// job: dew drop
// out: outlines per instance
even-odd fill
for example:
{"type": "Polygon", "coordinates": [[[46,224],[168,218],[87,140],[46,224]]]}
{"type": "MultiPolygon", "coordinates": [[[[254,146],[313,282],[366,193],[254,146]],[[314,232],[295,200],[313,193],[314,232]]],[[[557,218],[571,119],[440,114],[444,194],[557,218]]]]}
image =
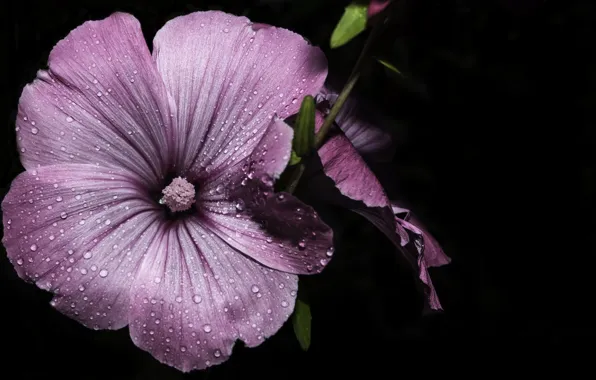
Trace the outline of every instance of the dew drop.
{"type": "Polygon", "coordinates": [[[33,127],[32,129],[31,127],[31,133],[35,135],[39,132],[38,128],[33,127]]]}
{"type": "Polygon", "coordinates": [[[103,223],[106,225],[110,225],[111,224],[111,220],[109,219],[108,219],[103,223]]]}
{"type": "Polygon", "coordinates": [[[289,306],[288,302],[284,301],[282,301],[281,304],[281,306],[285,308],[289,306]]]}
{"type": "Polygon", "coordinates": [[[257,285],[253,285],[251,288],[251,291],[254,293],[258,293],[259,291],[259,287],[257,285]]]}
{"type": "Polygon", "coordinates": [[[298,248],[301,250],[304,250],[306,247],[306,242],[304,240],[300,240],[298,244],[298,248]]]}
{"type": "Polygon", "coordinates": [[[217,185],[216,189],[215,189],[217,193],[222,193],[224,189],[224,187],[220,184],[221,185],[217,185]]]}
{"type": "Polygon", "coordinates": [[[332,257],[334,252],[334,247],[330,247],[326,252],[326,254],[328,257],[332,257]]]}
{"type": "Polygon", "coordinates": [[[69,115],[66,119],[66,122],[70,123],[74,121],[75,120],[71,117],[69,115]]]}
{"type": "Polygon", "coordinates": [[[182,297],[180,296],[178,296],[175,298],[176,302],[181,303],[182,301],[182,297]]]}
{"type": "Polygon", "coordinates": [[[105,269],[103,269],[99,272],[99,276],[103,278],[107,277],[108,273],[109,272],[105,269]]]}
{"type": "Polygon", "coordinates": [[[203,330],[207,333],[209,333],[213,330],[212,329],[211,325],[207,324],[203,326],[203,330]]]}
{"type": "Polygon", "coordinates": [[[60,196],[58,196],[56,199],[57,202],[60,202],[64,199],[60,196]]]}
{"type": "Polygon", "coordinates": [[[66,219],[67,217],[67,213],[65,212],[61,212],[60,216],[62,220],[63,219],[66,219]]]}
{"type": "Polygon", "coordinates": [[[32,251],[36,251],[37,250],[37,246],[38,245],[34,244],[30,246],[30,250],[32,251]]]}
{"type": "Polygon", "coordinates": [[[218,349],[217,348],[214,352],[214,356],[217,358],[219,358],[221,355],[221,351],[218,349]]]}
{"type": "Polygon", "coordinates": [[[17,263],[19,266],[23,265],[23,260],[21,259],[17,259],[17,263]]]}
{"type": "Polygon", "coordinates": [[[83,267],[80,271],[81,274],[86,275],[88,273],[87,269],[84,268],[83,267]]]}
{"type": "Polygon", "coordinates": [[[84,253],[83,257],[86,259],[90,259],[92,256],[92,252],[90,251],[88,251],[84,253]]]}
{"type": "Polygon", "coordinates": [[[202,301],[202,297],[198,295],[194,295],[193,298],[193,302],[197,304],[200,304],[202,301]]]}

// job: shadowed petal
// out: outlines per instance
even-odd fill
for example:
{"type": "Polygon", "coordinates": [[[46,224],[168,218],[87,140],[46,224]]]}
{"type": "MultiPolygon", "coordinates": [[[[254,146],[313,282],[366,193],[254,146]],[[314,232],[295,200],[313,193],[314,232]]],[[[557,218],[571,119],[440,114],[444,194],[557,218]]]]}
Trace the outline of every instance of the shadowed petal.
{"type": "MultiPolygon", "coordinates": [[[[358,152],[367,162],[376,161],[382,162],[391,160],[395,152],[395,145],[394,138],[385,125],[394,124],[394,130],[399,129],[395,122],[390,122],[384,114],[379,110],[367,103],[365,99],[357,98],[353,95],[347,99],[336,118],[334,122],[342,131],[358,152]]],[[[337,100],[338,94],[327,88],[324,88],[321,93],[319,106],[325,110],[329,110],[337,100]]]]}
{"type": "Polygon", "coordinates": [[[223,167],[228,167],[250,155],[264,133],[274,115],[284,118],[298,111],[303,96],[316,94],[322,86],[327,73],[327,62],[321,50],[308,44],[302,37],[290,31],[274,27],[254,28],[248,19],[214,11],[194,13],[171,20],[158,32],[154,40],[154,55],[160,72],[178,108],[177,161],[183,173],[192,178],[202,178],[223,167]]]}
{"type": "Polygon", "coordinates": [[[278,330],[292,313],[297,289],[297,276],[275,271],[265,268],[236,251],[208,229],[204,228],[199,220],[194,219],[185,221],[167,228],[160,239],[149,249],[150,253],[140,269],[133,291],[130,325],[131,336],[136,345],[148,351],[160,361],[186,372],[195,369],[203,369],[227,360],[237,339],[244,341],[249,347],[257,346],[278,330]]]}
{"type": "Polygon", "coordinates": [[[122,170],[108,169],[88,165],[72,164],[66,165],[44,166],[37,170],[24,172],[15,179],[2,203],[4,230],[3,242],[10,260],[21,278],[35,283],[41,288],[56,294],[52,304],[58,309],[88,327],[117,329],[127,325],[128,301],[128,292],[138,266],[155,231],[155,213],[147,199],[139,199],[139,190],[130,179],[131,174],[122,170]]]}
{"type": "Polygon", "coordinates": [[[129,14],[116,13],[102,21],[89,21],[75,29],[54,47],[48,60],[49,70],[39,72],[34,82],[25,87],[20,99],[17,122],[17,132],[22,164],[28,169],[59,163],[82,163],[97,164],[107,167],[123,167],[137,174],[146,181],[154,181],[163,173],[168,148],[167,137],[171,113],[165,88],[146,45],[138,21],[129,14]]]}
{"type": "Polygon", "coordinates": [[[263,264],[272,268],[298,274],[319,273],[328,262],[333,250],[333,231],[318,216],[312,208],[288,193],[274,193],[273,187],[274,181],[284,169],[289,158],[292,140],[292,129],[281,120],[273,120],[266,132],[251,156],[241,162],[241,167],[236,169],[232,174],[211,178],[210,185],[200,192],[199,197],[205,220],[215,233],[236,249],[263,264]]]}

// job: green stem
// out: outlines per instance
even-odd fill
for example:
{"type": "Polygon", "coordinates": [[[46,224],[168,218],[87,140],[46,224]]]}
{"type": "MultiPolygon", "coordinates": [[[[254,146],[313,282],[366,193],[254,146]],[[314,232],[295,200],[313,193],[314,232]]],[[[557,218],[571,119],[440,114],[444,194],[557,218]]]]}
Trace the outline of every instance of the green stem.
{"type": "Polygon", "coordinates": [[[338,96],[327,117],[315,137],[315,149],[320,148],[324,142],[327,135],[333,123],[357,82],[360,76],[361,70],[371,46],[379,33],[383,23],[379,22],[374,25],[374,26],[364,46],[347,82],[338,96]]]}
{"type": "MultiPolygon", "coordinates": [[[[344,86],[323,124],[315,136],[314,151],[318,150],[323,144],[328,133],[334,121],[358,80],[360,76],[361,70],[371,46],[382,28],[383,23],[377,22],[373,27],[354,67],[347,82],[344,86]]],[[[304,163],[302,162],[295,166],[288,181],[288,185],[286,191],[290,193],[294,192],[305,169],[304,163]]]]}
{"type": "Polygon", "coordinates": [[[301,162],[295,166],[292,171],[291,176],[288,181],[288,185],[286,189],[286,191],[292,194],[295,190],[301,177],[304,172],[305,168],[305,166],[303,162],[301,162]]]}

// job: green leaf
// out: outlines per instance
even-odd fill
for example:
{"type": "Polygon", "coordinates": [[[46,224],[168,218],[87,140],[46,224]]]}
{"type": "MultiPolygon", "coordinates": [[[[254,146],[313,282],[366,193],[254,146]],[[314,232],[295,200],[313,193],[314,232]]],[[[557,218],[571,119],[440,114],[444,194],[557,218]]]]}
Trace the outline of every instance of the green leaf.
{"type": "Polygon", "coordinates": [[[292,316],[292,322],[294,331],[297,339],[301,347],[305,351],[307,351],[310,345],[311,341],[311,317],[310,308],[308,304],[298,299],[296,301],[294,312],[292,316]]]}
{"type": "Polygon", "coordinates": [[[289,161],[289,165],[292,166],[297,164],[301,161],[301,157],[297,155],[295,151],[293,149],[291,152],[291,156],[289,161]]]}
{"type": "Polygon", "coordinates": [[[377,59],[378,62],[390,70],[397,74],[402,75],[403,75],[395,66],[390,63],[386,61],[381,59],[377,59]]]}
{"type": "Polygon", "coordinates": [[[367,13],[368,5],[352,3],[345,8],[344,13],[342,17],[336,26],[331,36],[330,43],[331,48],[336,48],[344,45],[366,29],[367,19],[367,13]]]}
{"type": "Polygon", "coordinates": [[[303,157],[310,153],[314,146],[315,113],[315,102],[313,97],[309,95],[306,95],[303,100],[294,125],[294,136],[292,144],[296,155],[303,157]]]}

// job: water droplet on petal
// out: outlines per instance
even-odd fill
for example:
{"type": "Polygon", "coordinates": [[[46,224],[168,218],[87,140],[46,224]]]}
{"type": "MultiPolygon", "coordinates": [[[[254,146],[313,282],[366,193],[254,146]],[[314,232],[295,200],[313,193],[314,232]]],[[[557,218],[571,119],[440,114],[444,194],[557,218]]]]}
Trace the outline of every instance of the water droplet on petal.
{"type": "Polygon", "coordinates": [[[251,291],[254,293],[258,293],[259,291],[259,287],[257,285],[253,285],[251,288],[251,291]]]}
{"type": "Polygon", "coordinates": [[[207,324],[203,326],[203,330],[207,333],[210,333],[212,331],[212,327],[208,324],[207,324]]]}
{"type": "Polygon", "coordinates": [[[217,358],[219,358],[221,355],[221,351],[218,349],[217,348],[214,352],[214,356],[217,358]]]}
{"type": "Polygon", "coordinates": [[[90,251],[88,251],[84,253],[83,257],[86,259],[90,259],[92,256],[92,252],[90,251]]]}
{"type": "Polygon", "coordinates": [[[74,121],[74,120],[73,118],[69,116],[69,117],[66,118],[66,122],[70,123],[74,121]]]}
{"type": "Polygon", "coordinates": [[[30,250],[32,251],[36,251],[37,250],[37,246],[38,245],[34,244],[30,246],[30,250]]]}
{"type": "Polygon", "coordinates": [[[193,298],[193,302],[195,302],[197,304],[201,303],[203,298],[198,295],[194,295],[193,298]]]}
{"type": "Polygon", "coordinates": [[[99,272],[99,276],[103,278],[107,277],[108,273],[109,272],[105,269],[103,269],[99,272]]]}
{"type": "Polygon", "coordinates": [[[306,247],[306,242],[304,240],[300,240],[298,244],[298,248],[301,250],[304,250],[306,247]]]}
{"type": "Polygon", "coordinates": [[[281,306],[285,308],[289,306],[288,302],[284,301],[282,301],[281,304],[281,306]]]}
{"type": "Polygon", "coordinates": [[[38,128],[33,127],[32,129],[31,127],[31,133],[35,135],[39,132],[38,128]]]}
{"type": "Polygon", "coordinates": [[[330,247],[326,252],[326,254],[328,257],[332,257],[334,252],[334,247],[330,247]]]}

